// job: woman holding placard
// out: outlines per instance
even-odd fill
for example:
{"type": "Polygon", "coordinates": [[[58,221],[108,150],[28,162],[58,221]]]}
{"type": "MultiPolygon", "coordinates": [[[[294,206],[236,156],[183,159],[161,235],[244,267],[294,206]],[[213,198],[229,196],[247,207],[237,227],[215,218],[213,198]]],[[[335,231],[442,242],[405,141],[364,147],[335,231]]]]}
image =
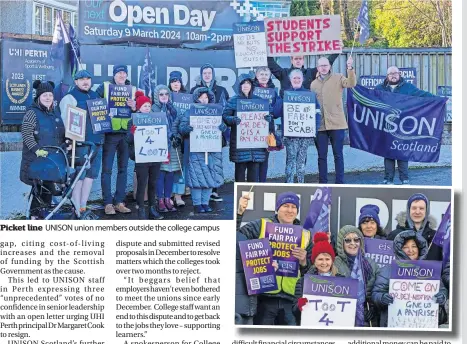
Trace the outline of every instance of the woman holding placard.
{"type": "MultiPolygon", "coordinates": [[[[423,237],[414,231],[410,230],[411,231],[404,231],[397,235],[393,244],[394,254],[397,260],[424,260],[429,250],[427,242],[423,237]]],[[[394,298],[389,293],[389,286],[391,271],[391,264],[382,269],[377,278],[371,296],[374,303],[381,311],[380,323],[380,327],[388,327],[388,306],[394,302],[394,298]]],[[[438,293],[434,295],[435,302],[442,306],[447,302],[448,292],[444,287],[442,281],[440,281],[440,288],[438,293]]],[[[446,314],[442,311],[439,313],[440,323],[444,323],[444,319],[442,319],[446,314]]]]}
{"type": "Polygon", "coordinates": [[[363,235],[357,227],[348,225],[340,229],[338,233],[336,248],[337,256],[334,263],[340,275],[357,279],[359,280],[358,290],[357,307],[355,322],[355,326],[359,327],[368,326],[375,326],[377,313],[375,308],[371,303],[371,295],[376,277],[379,272],[378,266],[372,259],[365,257],[364,246],[364,239],[363,235]]]}
{"type": "MultiPolygon", "coordinates": [[[[135,167],[137,184],[136,198],[138,207],[138,219],[164,219],[157,211],[155,206],[156,196],[156,186],[160,171],[161,163],[159,162],[148,162],[144,163],[135,163],[135,167]],[[146,214],[144,203],[146,189],[147,187],[148,199],[148,217],[146,214]]],[[[150,98],[145,96],[143,92],[137,91],[135,95],[136,107],[137,112],[144,113],[151,113],[151,102],[150,98]]],[[[136,128],[131,120],[129,123],[131,129],[126,138],[129,146],[129,154],[131,160],[135,160],[135,152],[134,135],[136,128]]]]}
{"type": "MultiPolygon", "coordinates": [[[[191,195],[195,213],[202,213],[211,212],[214,210],[208,205],[213,188],[217,188],[224,184],[222,157],[222,152],[211,152],[207,153],[199,152],[190,152],[190,134],[194,129],[190,124],[190,110],[187,110],[181,120],[178,132],[184,137],[185,147],[184,152],[189,156],[186,171],[186,183],[191,189],[191,195]]],[[[194,90],[193,97],[194,103],[208,104],[209,103],[215,103],[215,98],[214,93],[205,87],[201,87],[194,90]]],[[[222,133],[228,128],[222,121],[218,128],[222,133]]]]}
{"type": "Polygon", "coordinates": [[[169,160],[161,165],[160,173],[157,184],[158,208],[159,212],[172,212],[177,211],[171,198],[172,191],[174,183],[174,175],[176,171],[180,171],[181,169],[176,150],[171,143],[175,141],[175,135],[173,135],[172,129],[177,116],[177,111],[171,102],[170,91],[168,87],[164,85],[159,85],[155,87],[154,96],[154,103],[152,107],[152,112],[162,112],[167,114],[167,125],[169,136],[169,160]]]}

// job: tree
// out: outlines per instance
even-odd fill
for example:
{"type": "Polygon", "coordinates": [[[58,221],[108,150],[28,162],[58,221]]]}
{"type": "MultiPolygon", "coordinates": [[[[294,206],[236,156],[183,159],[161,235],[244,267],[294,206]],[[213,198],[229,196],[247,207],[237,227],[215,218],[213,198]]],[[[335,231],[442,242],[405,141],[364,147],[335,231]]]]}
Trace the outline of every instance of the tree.
{"type": "Polygon", "coordinates": [[[308,1],[306,0],[293,0],[291,4],[290,13],[291,16],[308,16],[310,15],[310,11],[308,5],[308,1]]]}
{"type": "Polygon", "coordinates": [[[348,0],[340,0],[340,11],[341,15],[342,25],[344,28],[345,38],[350,41],[354,39],[354,34],[351,26],[348,7],[348,0]]]}

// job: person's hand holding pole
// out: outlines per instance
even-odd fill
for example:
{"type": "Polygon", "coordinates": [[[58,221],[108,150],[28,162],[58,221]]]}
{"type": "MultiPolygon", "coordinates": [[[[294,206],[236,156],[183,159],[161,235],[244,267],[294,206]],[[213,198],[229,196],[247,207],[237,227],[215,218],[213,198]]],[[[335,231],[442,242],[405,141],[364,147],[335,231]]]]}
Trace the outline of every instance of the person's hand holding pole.
{"type": "Polygon", "coordinates": [[[347,69],[353,69],[353,59],[351,55],[350,55],[347,61],[347,69]]]}
{"type": "Polygon", "coordinates": [[[248,206],[248,202],[250,199],[249,194],[247,195],[245,195],[240,198],[239,203],[237,214],[241,216],[245,211],[248,206]]]}

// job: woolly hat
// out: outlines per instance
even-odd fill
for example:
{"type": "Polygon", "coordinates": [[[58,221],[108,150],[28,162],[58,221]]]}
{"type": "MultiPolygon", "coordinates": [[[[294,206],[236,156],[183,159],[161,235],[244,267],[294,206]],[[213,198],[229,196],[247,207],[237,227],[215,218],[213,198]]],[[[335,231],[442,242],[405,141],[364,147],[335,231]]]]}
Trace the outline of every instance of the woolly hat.
{"type": "Polygon", "coordinates": [[[181,84],[182,82],[182,73],[179,71],[172,71],[169,76],[169,83],[171,83],[178,80],[181,84]]]}
{"type": "Polygon", "coordinates": [[[117,73],[122,71],[126,73],[127,74],[128,74],[128,70],[126,65],[115,65],[113,68],[113,75],[114,77],[117,73]]]}
{"type": "Polygon", "coordinates": [[[428,217],[430,213],[429,201],[427,197],[424,194],[420,193],[416,193],[411,196],[410,197],[407,202],[407,222],[410,228],[414,229],[416,227],[415,226],[410,216],[410,212],[411,204],[415,201],[424,201],[426,206],[426,210],[425,217],[422,224],[420,228],[421,229],[423,230],[425,226],[428,221],[428,217]]]}
{"type": "Polygon", "coordinates": [[[136,105],[136,110],[138,111],[141,107],[142,105],[146,103],[150,103],[151,105],[151,101],[149,97],[145,96],[143,92],[142,91],[138,91],[135,93],[136,105]]]}
{"type": "Polygon", "coordinates": [[[330,255],[333,262],[334,262],[335,258],[335,253],[330,243],[329,244],[329,239],[327,233],[323,232],[318,232],[314,235],[313,239],[314,245],[312,249],[311,260],[312,264],[314,264],[314,262],[318,255],[322,253],[325,253],[330,255]]]}
{"type": "Polygon", "coordinates": [[[359,222],[359,226],[368,219],[374,220],[377,224],[379,228],[380,226],[380,220],[378,215],[380,210],[378,206],[371,204],[370,204],[363,206],[360,210],[359,222]]]}
{"type": "Polygon", "coordinates": [[[287,203],[289,203],[293,204],[299,209],[300,204],[300,200],[298,196],[295,193],[291,192],[286,192],[279,195],[276,201],[276,211],[278,211],[281,206],[287,203]]]}
{"type": "Polygon", "coordinates": [[[76,80],[84,78],[92,78],[92,77],[91,73],[86,70],[79,70],[74,76],[74,80],[76,80]]]}
{"type": "Polygon", "coordinates": [[[34,100],[36,100],[44,93],[49,92],[53,93],[55,85],[52,81],[49,81],[41,82],[41,80],[35,80],[33,84],[33,88],[36,89],[36,95],[34,100]]]}

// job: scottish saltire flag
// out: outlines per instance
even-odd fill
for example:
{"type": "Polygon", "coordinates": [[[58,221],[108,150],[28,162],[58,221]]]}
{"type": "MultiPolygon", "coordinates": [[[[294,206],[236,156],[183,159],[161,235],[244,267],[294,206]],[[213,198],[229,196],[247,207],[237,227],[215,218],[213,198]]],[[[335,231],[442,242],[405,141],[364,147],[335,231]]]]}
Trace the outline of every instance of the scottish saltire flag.
{"type": "Polygon", "coordinates": [[[75,31],[73,27],[70,22],[69,27],[69,37],[71,45],[69,52],[70,66],[72,78],[73,78],[76,72],[79,71],[80,67],[80,47],[79,43],[78,38],[75,33],[75,31]]]}
{"type": "Polygon", "coordinates": [[[366,284],[363,272],[362,251],[363,250],[359,249],[353,265],[350,277],[358,280],[357,304],[356,308],[355,327],[363,327],[365,323],[364,315],[366,295],[366,284]]]}
{"type": "Polygon", "coordinates": [[[451,203],[450,203],[443,217],[434,237],[432,242],[443,249],[443,264],[449,260],[450,252],[450,248],[451,216],[451,203]]]}
{"type": "Polygon", "coordinates": [[[57,14],[55,23],[55,27],[52,42],[51,51],[51,55],[52,60],[56,60],[63,61],[65,56],[64,49],[65,44],[70,43],[70,38],[66,28],[61,17],[60,12],[57,11],[57,14]]]}
{"type": "Polygon", "coordinates": [[[329,215],[331,200],[331,188],[327,187],[323,187],[316,190],[312,200],[310,204],[310,207],[303,226],[306,229],[310,229],[312,236],[317,232],[328,232],[330,224],[329,223],[329,215]]]}
{"type": "Polygon", "coordinates": [[[367,0],[363,0],[362,3],[358,17],[358,21],[360,25],[360,35],[359,40],[360,44],[364,44],[367,39],[369,38],[370,34],[369,12],[368,11],[368,2],[367,0]]]}
{"type": "Polygon", "coordinates": [[[154,91],[156,84],[154,69],[149,49],[147,46],[147,50],[143,65],[140,72],[138,88],[144,91],[145,95],[149,97],[153,100],[154,95],[154,91]]]}

